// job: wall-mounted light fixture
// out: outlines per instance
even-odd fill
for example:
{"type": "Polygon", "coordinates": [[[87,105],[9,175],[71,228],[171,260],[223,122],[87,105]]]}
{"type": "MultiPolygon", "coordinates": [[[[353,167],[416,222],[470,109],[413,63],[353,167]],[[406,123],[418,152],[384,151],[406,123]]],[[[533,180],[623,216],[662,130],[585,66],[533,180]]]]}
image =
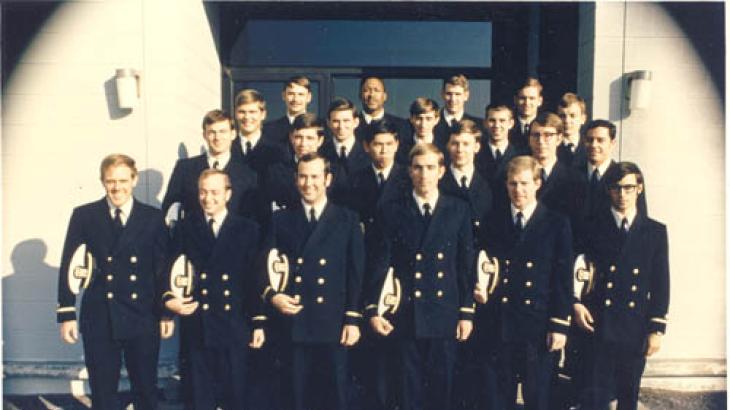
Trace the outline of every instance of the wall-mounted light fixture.
{"type": "Polygon", "coordinates": [[[626,74],[627,80],[627,88],[626,97],[629,102],[629,111],[648,109],[651,98],[651,88],[652,72],[647,70],[638,70],[626,74]]]}
{"type": "Polygon", "coordinates": [[[116,84],[119,108],[126,109],[132,109],[136,107],[141,94],[141,71],[129,68],[125,68],[116,70],[115,80],[116,84]]]}

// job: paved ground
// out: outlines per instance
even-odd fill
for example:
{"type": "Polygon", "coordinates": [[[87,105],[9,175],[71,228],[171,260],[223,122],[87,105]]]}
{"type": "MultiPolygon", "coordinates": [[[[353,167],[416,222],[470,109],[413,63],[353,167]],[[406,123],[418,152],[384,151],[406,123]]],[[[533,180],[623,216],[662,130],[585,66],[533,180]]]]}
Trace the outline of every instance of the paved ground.
{"type": "MultiPolygon", "coordinates": [[[[726,392],[692,393],[650,389],[644,389],[641,395],[641,403],[646,410],[723,410],[727,409],[727,403],[726,392]]],[[[46,395],[44,396],[9,396],[3,398],[3,409],[8,410],[85,410],[90,408],[87,397],[77,399],[69,395],[46,395]]],[[[164,397],[165,393],[161,392],[161,403],[160,410],[178,410],[183,408],[180,404],[164,397]]],[[[129,400],[129,394],[123,394],[124,399],[129,400]]]]}

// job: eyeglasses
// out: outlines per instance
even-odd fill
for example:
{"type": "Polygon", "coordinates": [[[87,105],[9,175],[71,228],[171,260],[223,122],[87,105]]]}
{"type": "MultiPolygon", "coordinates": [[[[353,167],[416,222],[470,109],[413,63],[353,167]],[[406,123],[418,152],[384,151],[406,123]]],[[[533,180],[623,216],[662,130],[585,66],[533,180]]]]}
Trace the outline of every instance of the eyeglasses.
{"type": "Polygon", "coordinates": [[[615,184],[608,187],[609,190],[615,192],[622,191],[623,193],[630,194],[634,193],[637,189],[638,185],[634,184],[629,184],[623,185],[615,184]]]}
{"type": "Polygon", "coordinates": [[[538,138],[550,139],[555,137],[559,134],[555,132],[533,132],[528,135],[532,138],[533,138],[540,139],[538,138]]]}

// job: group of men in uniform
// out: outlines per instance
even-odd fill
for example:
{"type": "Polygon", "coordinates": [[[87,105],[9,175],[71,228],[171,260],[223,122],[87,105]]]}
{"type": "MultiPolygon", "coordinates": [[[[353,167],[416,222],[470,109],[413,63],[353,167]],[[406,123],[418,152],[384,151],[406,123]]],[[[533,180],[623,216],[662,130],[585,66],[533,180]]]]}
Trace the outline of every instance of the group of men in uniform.
{"type": "Polygon", "coordinates": [[[350,101],[338,97],[330,104],[325,121],[306,111],[312,96],[308,78],[292,77],[282,90],[287,116],[266,123],[266,102],[257,90],[243,89],[235,96],[233,117],[218,109],[205,114],[202,124],[206,153],[176,162],[160,211],[133,199],[138,173],[133,159],[120,153],[105,157],[99,170],[106,198],[74,209],[63,250],[57,312],[63,341],[77,341],[75,295],[84,288],[80,323],[94,409],[118,408],[117,386],[123,356],[137,409],[157,408],[156,375],[159,339],[172,336],[175,316],[179,316],[181,378],[186,409],[512,409],[520,386],[525,409],[603,409],[616,398],[620,409],[635,409],[646,357],[658,351],[665,328],[669,294],[666,227],[647,216],[643,176],[636,164],[611,160],[617,128],[606,120],[587,121],[585,102],[575,94],[565,93],[555,113],[542,111],[542,85],[532,77],[516,92],[513,108],[505,104],[488,104],[484,120],[463,112],[470,95],[468,80],[459,74],[443,81],[443,110],[434,99],[420,97],[411,104],[409,121],[384,112],[387,93],[383,79],[368,76],[360,82],[361,111],[350,101]]]}

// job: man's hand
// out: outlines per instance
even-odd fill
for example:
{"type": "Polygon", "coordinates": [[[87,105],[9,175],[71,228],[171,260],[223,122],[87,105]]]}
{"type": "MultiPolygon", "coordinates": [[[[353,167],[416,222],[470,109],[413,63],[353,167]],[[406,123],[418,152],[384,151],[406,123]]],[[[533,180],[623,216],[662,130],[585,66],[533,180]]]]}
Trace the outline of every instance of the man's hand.
{"type": "Polygon", "coordinates": [[[360,337],[360,330],[358,326],[354,325],[345,325],[343,328],[340,342],[342,346],[349,347],[354,346],[358,341],[360,337]]]}
{"type": "Polygon", "coordinates": [[[173,336],[175,324],[174,326],[174,320],[169,319],[165,319],[160,321],[160,335],[162,339],[167,339],[173,336]]]}
{"type": "Polygon", "coordinates": [[[263,345],[265,342],[265,333],[263,329],[254,329],[252,333],[252,337],[250,342],[249,345],[252,349],[260,349],[263,345]]]}
{"type": "Polygon", "coordinates": [[[195,312],[198,307],[199,303],[193,300],[191,295],[190,297],[180,298],[176,297],[168,300],[165,303],[165,307],[169,310],[177,314],[184,316],[190,315],[195,312]]]}
{"type": "Polygon", "coordinates": [[[279,293],[272,297],[271,302],[273,306],[283,314],[288,315],[296,315],[304,307],[299,304],[298,300],[288,295],[281,293],[279,293]]]}
{"type": "Polygon", "coordinates": [[[456,339],[459,341],[466,341],[469,337],[473,329],[473,324],[471,320],[459,320],[457,325],[456,334],[456,339]]]}
{"type": "Polygon", "coordinates": [[[648,335],[647,345],[647,349],[645,353],[646,357],[649,357],[656,353],[660,350],[662,339],[662,334],[658,333],[652,333],[648,335]]]}
{"type": "Polygon", "coordinates": [[[486,304],[487,300],[488,300],[488,296],[486,288],[481,290],[477,287],[479,286],[475,287],[473,296],[476,301],[481,304],[486,304]]]}
{"type": "Polygon", "coordinates": [[[74,344],[78,339],[78,326],[76,320],[66,321],[61,323],[60,328],[60,336],[63,341],[69,344],[74,344]]]}
{"type": "Polygon", "coordinates": [[[388,320],[381,316],[373,316],[370,320],[370,324],[374,331],[382,336],[388,336],[392,332],[394,328],[392,324],[388,320]]]}
{"type": "Polygon", "coordinates": [[[547,347],[550,352],[557,351],[565,347],[567,339],[567,336],[564,334],[555,332],[551,332],[547,334],[547,347]]]}
{"type": "Polygon", "coordinates": [[[593,323],[594,325],[594,320],[591,314],[587,308],[583,304],[579,303],[575,303],[573,306],[574,310],[574,314],[576,319],[577,324],[583,329],[593,334],[594,330],[593,323]]]}

